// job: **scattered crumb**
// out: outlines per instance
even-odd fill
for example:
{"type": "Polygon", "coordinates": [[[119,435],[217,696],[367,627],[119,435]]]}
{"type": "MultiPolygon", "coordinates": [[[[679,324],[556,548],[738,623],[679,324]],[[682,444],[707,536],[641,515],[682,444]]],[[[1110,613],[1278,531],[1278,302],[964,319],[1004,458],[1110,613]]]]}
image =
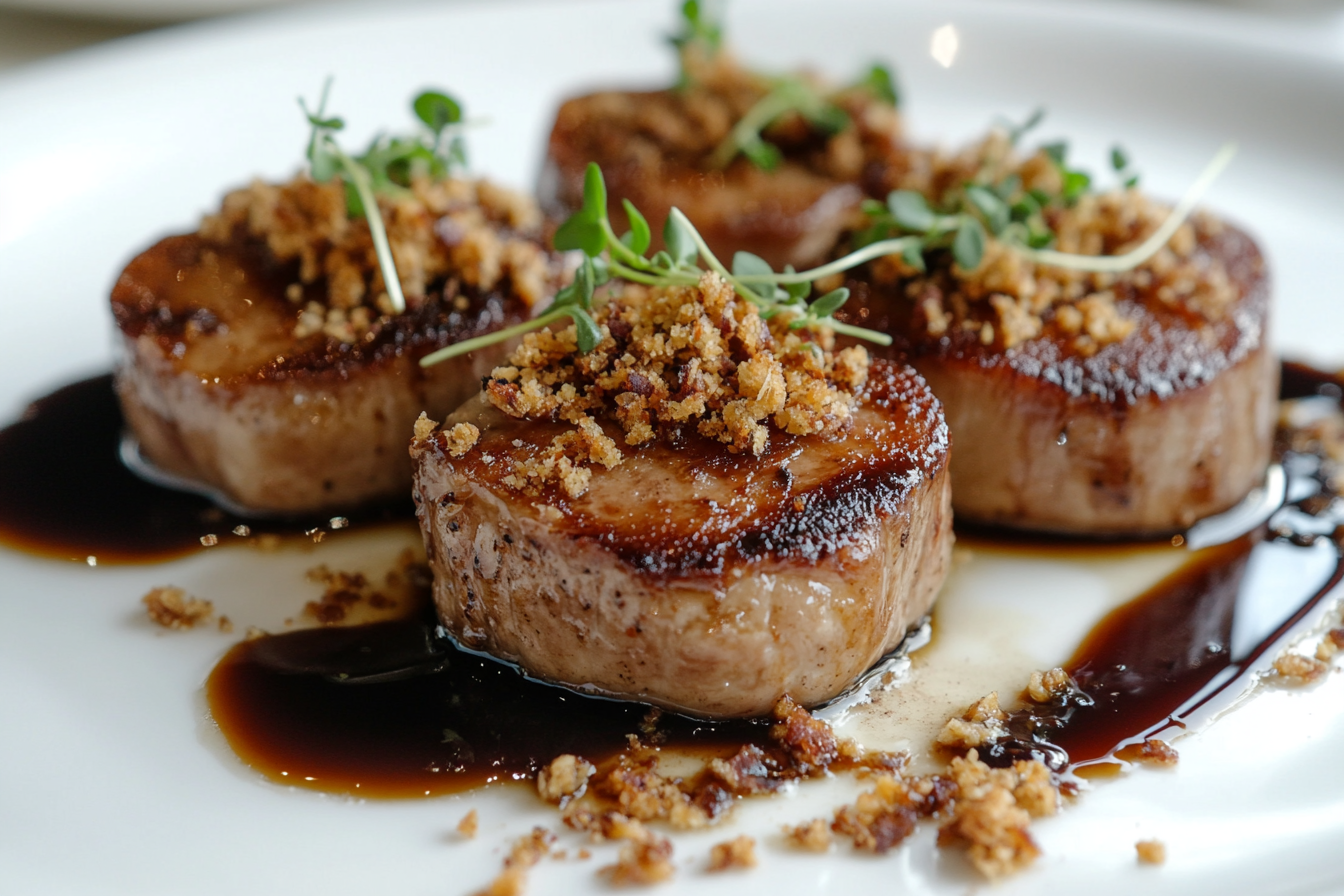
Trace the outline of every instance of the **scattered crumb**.
{"type": "Polygon", "coordinates": [[[587,860],[591,858],[592,854],[590,850],[586,848],[580,848],[577,854],[577,858],[580,860],[587,860]]]}
{"type": "Polygon", "coordinates": [[[228,634],[233,632],[234,626],[230,618],[226,615],[221,615],[218,620],[218,627],[220,632],[228,634]]]}
{"type": "Polygon", "coordinates": [[[549,853],[551,844],[555,841],[555,835],[542,827],[535,827],[530,834],[517,840],[511,849],[509,856],[505,858],[503,870],[480,895],[482,896],[522,896],[526,883],[528,871],[549,853]]]}
{"type": "Polygon", "coordinates": [[[937,744],[959,749],[972,749],[996,741],[1007,733],[1004,724],[1009,716],[1000,708],[997,692],[992,692],[969,707],[960,717],[948,720],[937,738],[937,744]]]}
{"type": "Polygon", "coordinates": [[[832,840],[830,828],[823,818],[815,818],[810,821],[796,826],[785,826],[784,831],[786,841],[792,846],[798,849],[814,852],[825,852],[829,850],[832,840]]]}
{"type": "Polygon", "coordinates": [[[595,771],[591,764],[572,754],[563,754],[539,771],[537,777],[537,787],[539,795],[548,802],[564,805],[571,799],[581,797],[586,789],[588,781],[595,771]]]}
{"type": "Polygon", "coordinates": [[[211,547],[218,545],[218,536],[214,534],[208,534],[200,537],[199,539],[202,546],[211,547]]]}
{"type": "Polygon", "coordinates": [[[1135,846],[1139,864],[1160,865],[1166,862],[1166,847],[1162,840],[1150,839],[1136,842],[1135,846]]]}
{"type": "Polygon", "coordinates": [[[674,851],[671,842],[665,838],[648,835],[644,839],[631,841],[622,846],[616,863],[601,869],[613,885],[648,885],[665,881],[672,877],[675,870],[671,860],[674,851]]]}
{"type": "Polygon", "coordinates": [[[388,610],[416,600],[420,585],[425,579],[424,567],[412,550],[406,550],[401,554],[394,569],[387,573],[381,586],[375,585],[364,573],[334,571],[323,564],[307,570],[306,578],[324,586],[323,595],[316,601],[308,602],[303,609],[305,615],[323,625],[333,625],[350,621],[349,616],[358,606],[377,611],[388,610]]]}
{"type": "Polygon", "coordinates": [[[246,537],[251,535],[251,530],[249,526],[241,524],[233,528],[232,533],[237,536],[246,537]]]}
{"type": "Polygon", "coordinates": [[[707,869],[710,872],[720,872],[728,870],[754,868],[757,864],[755,849],[755,840],[749,836],[743,835],[732,840],[716,844],[711,847],[707,869]]]}
{"type": "Polygon", "coordinates": [[[444,434],[449,454],[454,457],[460,457],[466,454],[478,441],[481,431],[473,424],[463,422],[456,424],[444,434]]]}
{"type": "Polygon", "coordinates": [[[1129,762],[1136,762],[1151,765],[1166,767],[1175,767],[1180,759],[1177,750],[1163,741],[1156,739],[1149,739],[1141,744],[1132,744],[1123,748],[1115,753],[1116,758],[1129,762]]]}
{"type": "Polygon", "coordinates": [[[269,634],[264,630],[255,626],[248,626],[243,640],[249,641],[256,640],[267,636],[269,634]]]}
{"type": "Polygon", "coordinates": [[[150,619],[158,625],[175,630],[189,629],[201,622],[208,620],[214,613],[212,602],[189,596],[182,588],[169,586],[153,588],[141,598],[150,619]]]}
{"type": "Polygon", "coordinates": [[[1045,672],[1036,671],[1031,674],[1027,691],[1027,695],[1031,701],[1040,704],[1048,703],[1060,696],[1069,694],[1076,689],[1076,685],[1068,674],[1061,668],[1057,667],[1045,672]]]}
{"type": "Polygon", "coordinates": [[[1329,668],[1328,664],[1316,658],[1292,653],[1285,653],[1276,659],[1273,665],[1275,677],[1280,683],[1290,686],[1301,686],[1319,679],[1329,668]]]}
{"type": "Polygon", "coordinates": [[[469,839],[474,838],[478,832],[479,824],[479,820],[477,810],[473,809],[465,814],[456,827],[457,832],[463,837],[469,839]]]}
{"type": "Polygon", "coordinates": [[[422,411],[418,418],[414,421],[413,434],[414,440],[418,442],[423,441],[432,435],[439,424],[435,421],[429,418],[426,412],[422,411]]]}

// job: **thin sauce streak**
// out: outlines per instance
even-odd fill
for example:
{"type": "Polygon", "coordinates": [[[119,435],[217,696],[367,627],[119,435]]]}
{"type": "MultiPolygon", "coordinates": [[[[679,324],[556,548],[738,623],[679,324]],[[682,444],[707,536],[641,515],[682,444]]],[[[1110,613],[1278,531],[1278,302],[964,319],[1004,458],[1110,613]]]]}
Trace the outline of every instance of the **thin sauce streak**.
{"type": "MultiPolygon", "coordinates": [[[[203,548],[201,537],[213,535],[224,544],[236,527],[246,526],[252,536],[265,534],[294,535],[328,527],[332,515],[303,519],[250,519],[223,512],[206,498],[157,486],[139,478],[120,462],[119,446],[124,424],[110,374],[74,383],[32,403],[18,421],[0,431],[0,507],[0,540],[12,547],[41,555],[85,561],[92,556],[99,562],[137,562],[165,559],[203,548]]],[[[410,501],[403,506],[371,509],[345,515],[350,525],[411,517],[410,501]]]]}

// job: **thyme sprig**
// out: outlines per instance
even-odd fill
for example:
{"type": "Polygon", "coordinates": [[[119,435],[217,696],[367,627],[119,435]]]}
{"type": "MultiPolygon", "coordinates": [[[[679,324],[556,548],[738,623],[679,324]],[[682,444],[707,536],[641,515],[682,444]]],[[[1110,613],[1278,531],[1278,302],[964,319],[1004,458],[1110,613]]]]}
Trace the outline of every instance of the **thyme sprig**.
{"type": "Polygon", "coordinates": [[[412,137],[375,136],[363,155],[351,156],[340,147],[335,135],[345,128],[344,119],[325,113],[332,82],[330,78],[325,81],[316,111],[311,110],[301,97],[298,102],[311,128],[306,154],[313,180],[324,183],[339,177],[345,185],[347,212],[351,217],[363,216],[367,221],[375,252],[394,314],[405,312],[406,303],[377,200],[377,195],[406,195],[412,179],[420,175],[440,180],[467,163],[462,133],[463,119],[461,103],[441,91],[426,90],[415,97],[411,107],[425,129],[412,137]]]}

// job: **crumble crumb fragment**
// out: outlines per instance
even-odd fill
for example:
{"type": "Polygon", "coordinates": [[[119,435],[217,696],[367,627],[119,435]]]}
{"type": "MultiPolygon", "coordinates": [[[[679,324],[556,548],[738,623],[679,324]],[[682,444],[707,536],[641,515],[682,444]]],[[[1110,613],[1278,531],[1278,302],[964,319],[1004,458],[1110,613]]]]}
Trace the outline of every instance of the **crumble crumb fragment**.
{"type": "Polygon", "coordinates": [[[1071,677],[1061,668],[1056,668],[1046,671],[1036,671],[1031,674],[1027,691],[1028,696],[1031,701],[1040,704],[1048,703],[1060,696],[1066,695],[1075,690],[1076,686],[1071,677]]]}
{"type": "Polygon", "coordinates": [[[998,879],[1027,867],[1041,854],[1028,829],[1031,817],[1054,814],[1058,801],[1058,791],[1051,782],[1049,771],[1038,761],[1017,761],[1011,769],[992,769],[979,760],[977,750],[971,750],[966,757],[953,759],[949,770],[959,789],[953,817],[939,832],[939,845],[965,844],[970,862],[985,878],[998,879]]]}
{"type": "Polygon", "coordinates": [[[479,827],[479,820],[477,810],[471,808],[456,825],[456,831],[463,837],[469,839],[474,838],[477,834],[479,827]]]}
{"type": "Polygon", "coordinates": [[[234,629],[233,621],[226,615],[221,615],[218,620],[218,627],[220,632],[225,634],[232,633],[234,629]]]}
{"type": "Polygon", "coordinates": [[[509,856],[505,857],[503,870],[482,892],[481,896],[522,896],[525,889],[528,871],[549,854],[551,844],[556,840],[555,835],[545,828],[539,826],[533,828],[532,832],[516,841],[512,847],[509,856]]]}
{"type": "Polygon", "coordinates": [[[814,852],[827,852],[831,846],[832,840],[830,828],[823,818],[816,818],[796,826],[785,826],[784,831],[786,840],[789,844],[797,849],[814,852]]]}
{"type": "Polygon", "coordinates": [[[1317,680],[1329,670],[1328,664],[1316,658],[1286,652],[1275,660],[1273,666],[1275,680],[1289,686],[1301,686],[1317,680]]]}
{"type": "Polygon", "coordinates": [[[590,763],[572,754],[563,754],[539,771],[537,777],[537,787],[539,795],[546,801],[563,805],[571,799],[582,796],[595,769],[590,763]]]}
{"type": "Polygon", "coordinates": [[[1164,767],[1175,767],[1179,761],[1179,755],[1176,749],[1165,742],[1157,739],[1149,739],[1140,744],[1132,744],[1117,751],[1115,757],[1124,761],[1135,762],[1164,767]]]}
{"type": "Polygon", "coordinates": [[[427,439],[432,436],[439,424],[435,421],[429,418],[426,412],[422,411],[414,423],[413,434],[414,440],[418,442],[427,439]]]}
{"type": "Polygon", "coordinates": [[[189,596],[183,589],[171,586],[153,588],[143,596],[141,601],[150,619],[160,626],[175,630],[189,629],[211,617],[214,611],[212,602],[189,596]]]}
{"type": "Polygon", "coordinates": [[[1135,847],[1139,864],[1160,865],[1166,862],[1166,848],[1163,841],[1156,839],[1137,841],[1135,847]]]}
{"type": "Polygon", "coordinates": [[[707,868],[708,872],[719,872],[736,869],[747,869],[755,867],[757,863],[755,848],[755,840],[749,836],[743,835],[731,840],[716,844],[711,847],[707,868]]]}
{"type": "Polygon", "coordinates": [[[447,447],[450,455],[454,457],[460,457],[466,454],[477,442],[481,433],[474,424],[459,422],[446,432],[447,447]]]}
{"type": "Polygon", "coordinates": [[[616,863],[601,869],[613,885],[619,886],[632,885],[649,885],[669,880],[675,872],[672,862],[673,848],[670,840],[648,834],[645,838],[628,842],[622,846],[616,863]]]}
{"type": "Polygon", "coordinates": [[[949,719],[937,737],[937,744],[959,749],[969,749],[993,742],[1005,736],[1007,732],[1005,726],[1008,716],[1000,707],[996,691],[991,693],[970,706],[961,717],[949,719]]]}

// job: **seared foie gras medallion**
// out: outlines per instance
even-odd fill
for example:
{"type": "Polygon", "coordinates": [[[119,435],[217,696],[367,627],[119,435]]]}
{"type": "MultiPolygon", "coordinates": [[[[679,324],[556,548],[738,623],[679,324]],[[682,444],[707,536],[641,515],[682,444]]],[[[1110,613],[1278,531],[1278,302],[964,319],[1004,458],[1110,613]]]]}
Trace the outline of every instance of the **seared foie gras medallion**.
{"type": "Polygon", "coordinates": [[[283,185],[257,183],[228,195],[220,212],[205,219],[198,233],[165,239],[130,262],[113,289],[111,305],[126,348],[116,383],[127,419],[145,457],[161,470],[203,484],[247,511],[290,513],[331,510],[407,494],[411,471],[403,448],[412,423],[420,412],[446,414],[475,392],[481,377],[503,358],[505,346],[478,351],[426,370],[417,361],[430,351],[528,319],[533,303],[553,293],[560,265],[536,240],[541,217],[529,199],[483,182],[459,180],[417,181],[401,196],[378,200],[408,308],[397,314],[389,302],[366,219],[349,215],[342,182],[320,184],[302,177],[283,185]]]}
{"type": "Polygon", "coordinates": [[[592,353],[577,353],[575,328],[531,334],[474,399],[438,427],[422,419],[413,442],[417,509],[435,578],[434,595],[442,622],[464,646],[516,662],[534,676],[604,694],[637,699],[694,714],[724,717],[767,713],[783,694],[810,705],[837,695],[927,615],[946,573],[951,545],[947,434],[939,404],[916,373],[904,366],[870,361],[862,347],[833,352],[788,329],[785,314],[766,321],[716,275],[706,273],[698,286],[626,290],[594,313],[603,337],[592,353]]]}
{"type": "Polygon", "coordinates": [[[681,84],[665,90],[640,92],[605,91],[567,100],[557,113],[538,190],[546,215],[560,221],[582,206],[585,168],[592,161],[603,169],[611,196],[610,214],[618,232],[628,224],[621,200],[628,199],[652,221],[663,220],[673,206],[683,211],[718,254],[728,259],[737,251],[753,252],[778,269],[790,263],[800,269],[821,261],[855,219],[865,195],[884,196],[904,174],[907,161],[893,85],[885,69],[876,65],[860,83],[837,90],[808,75],[771,76],[744,69],[718,46],[717,25],[713,42],[693,34],[680,41],[681,84]]]}
{"type": "MultiPolygon", "coordinates": [[[[974,267],[957,265],[951,252],[929,253],[927,271],[912,270],[900,257],[887,257],[869,267],[845,311],[866,325],[894,335],[894,350],[920,371],[943,403],[957,451],[952,467],[955,512],[961,521],[1074,534],[1129,537],[1168,534],[1232,506],[1263,481],[1271,450],[1279,370],[1269,348],[1270,280],[1261,254],[1251,237],[1207,213],[1195,213],[1156,253],[1132,269],[1116,272],[1077,270],[1046,264],[992,237],[974,267]]],[[[1067,203],[1045,203],[1040,220],[1053,236],[1054,246],[1086,265],[1086,256],[1123,256],[1158,230],[1172,212],[1131,187],[1102,194],[1086,193],[1067,203]]],[[[1047,196],[1059,194],[1059,166],[1041,154],[1006,170],[1005,143],[999,135],[972,149],[971,158],[946,161],[931,194],[938,195],[986,170],[1013,177],[1047,196]]]]}

